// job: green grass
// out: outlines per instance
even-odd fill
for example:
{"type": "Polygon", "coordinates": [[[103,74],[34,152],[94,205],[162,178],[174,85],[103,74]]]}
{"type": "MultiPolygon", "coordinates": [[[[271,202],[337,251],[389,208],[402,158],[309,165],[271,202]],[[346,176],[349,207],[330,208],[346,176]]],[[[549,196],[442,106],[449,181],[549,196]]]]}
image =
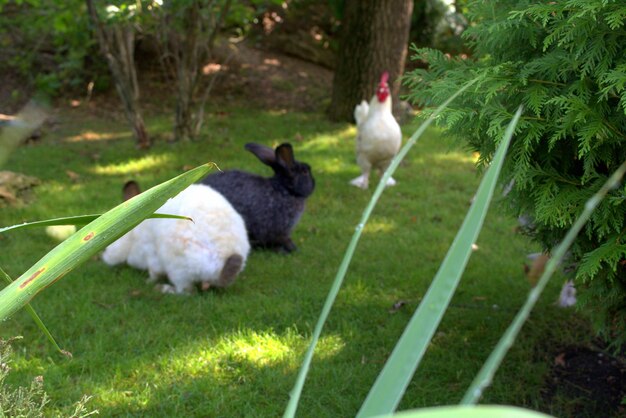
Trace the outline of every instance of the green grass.
{"type": "MultiPolygon", "coordinates": [[[[239,168],[269,175],[269,171],[242,147],[249,140],[271,145],[292,141],[297,159],[311,163],[318,186],[293,237],[300,251],[288,256],[261,251],[252,253],[237,283],[229,289],[190,297],[161,295],[144,282],[148,274],[125,267],[110,268],[95,258],[39,295],[32,304],[63,348],[75,354],[71,361],[57,354],[24,311],[2,324],[0,337],[25,336],[16,346],[10,384],[26,385],[35,375],[43,375],[52,410],[63,415],[82,394],[94,395],[89,407],[98,409],[102,416],[279,416],[284,410],[315,323],[350,238],[375,185],[365,192],[347,184],[358,173],[353,150],[354,126],[327,122],[322,114],[268,112],[255,109],[227,108],[210,112],[200,142],[171,144],[161,140],[147,153],[135,149],[124,120],[98,119],[73,109],[60,112],[60,126],[37,143],[18,148],[5,168],[41,178],[32,205],[0,210],[0,227],[31,220],[105,211],[121,201],[121,186],[126,179],[136,179],[146,188],[210,160],[223,169],[239,168]],[[75,181],[67,170],[79,175],[75,181]]],[[[419,141],[395,175],[398,185],[386,190],[365,231],[351,267],[320,341],[298,410],[298,416],[323,417],[354,416],[436,272],[463,219],[480,179],[470,154],[453,147],[433,129],[419,141]],[[398,311],[390,309],[398,300],[406,303],[398,311]]],[[[529,288],[522,269],[526,254],[537,249],[512,231],[516,224],[493,205],[457,293],[399,409],[458,403],[463,393],[524,300],[529,288]]],[[[561,283],[557,277],[547,290],[482,401],[551,409],[541,403],[540,390],[551,346],[589,338],[586,324],[572,311],[553,306],[561,283]]],[[[0,235],[0,264],[14,279],[55,245],[41,230],[26,230],[0,235]]],[[[168,135],[170,119],[156,115],[147,119],[148,128],[162,138],[168,135]]],[[[404,134],[410,135],[416,126],[407,126],[404,134]]]]}

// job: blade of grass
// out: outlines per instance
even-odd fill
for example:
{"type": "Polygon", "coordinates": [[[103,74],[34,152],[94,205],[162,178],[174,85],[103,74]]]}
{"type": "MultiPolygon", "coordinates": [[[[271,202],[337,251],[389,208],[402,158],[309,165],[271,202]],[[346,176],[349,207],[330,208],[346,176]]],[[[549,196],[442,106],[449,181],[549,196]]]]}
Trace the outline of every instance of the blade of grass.
{"type": "Polygon", "coordinates": [[[507,330],[503,335],[495,348],[468,389],[461,401],[461,405],[468,405],[477,403],[485,388],[490,385],[494,375],[506,354],[514,342],[518,334],[552,275],[579,233],[582,229],[594,210],[610,190],[618,185],[626,170],[626,160],[620,166],[600,189],[597,193],[586,202],[584,209],[559,245],[554,250],[544,272],[533,289],[529,293],[527,300],[507,330]]]}
{"type": "Polygon", "coordinates": [[[39,292],[55,282],[131,229],[164,204],[167,199],[176,194],[208,173],[211,165],[207,164],[189,171],[150,189],[117,206],[90,223],[61,243],[36,263],[16,280],[0,292],[0,321],[7,318],[29,302],[39,292]]]}
{"type": "Polygon", "coordinates": [[[505,154],[522,111],[521,105],[509,125],[490,166],[481,182],[473,203],[468,212],[465,219],[427,292],[399,340],[361,407],[357,417],[369,417],[395,411],[443,316],[455,291],[471,254],[471,246],[476,241],[488,209],[504,159],[505,154]]]}
{"type": "MultiPolygon", "coordinates": [[[[2,228],[0,228],[0,233],[19,229],[28,228],[51,226],[70,225],[83,226],[97,219],[102,214],[97,214],[93,215],[82,215],[69,217],[65,217],[39,221],[27,222],[2,228]]],[[[145,219],[160,218],[182,219],[193,221],[191,218],[184,216],[153,213],[145,219]]]]}
{"type": "Polygon", "coordinates": [[[409,150],[435,119],[454,99],[478,80],[478,78],[469,82],[442,104],[414,133],[393,160],[379,182],[377,187],[356,228],[330,290],[315,328],[310,345],[307,351],[293,389],[290,393],[290,399],[284,414],[283,418],[291,418],[295,415],[306,377],[311,363],[314,351],[324,325],[343,282],[363,229],[382,193],[388,180],[393,174],[409,150]]]}
{"type": "Polygon", "coordinates": [[[516,407],[504,406],[450,406],[427,408],[416,410],[405,411],[394,414],[388,414],[375,417],[377,418],[471,418],[550,418],[550,416],[545,414],[516,407]]]}
{"type": "MultiPolygon", "coordinates": [[[[39,316],[31,305],[27,304],[25,307],[29,314],[42,332],[44,333],[50,342],[55,348],[59,352],[67,356],[72,356],[66,351],[61,349],[60,347],[39,316]]],[[[4,280],[7,284],[11,284],[12,281],[9,275],[0,267],[0,276],[2,276],[4,280]]]]}

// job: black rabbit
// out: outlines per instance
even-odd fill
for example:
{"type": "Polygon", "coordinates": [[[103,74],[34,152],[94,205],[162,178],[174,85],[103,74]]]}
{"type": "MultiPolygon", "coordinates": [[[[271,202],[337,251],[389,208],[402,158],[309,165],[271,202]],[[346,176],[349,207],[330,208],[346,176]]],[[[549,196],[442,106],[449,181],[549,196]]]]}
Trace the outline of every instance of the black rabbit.
{"type": "Polygon", "coordinates": [[[236,170],[221,172],[207,176],[201,183],[208,185],[221,193],[244,219],[250,242],[253,246],[269,248],[280,251],[292,252],[297,249],[290,237],[291,232],[299,220],[304,210],[306,198],[314,192],[315,182],[309,165],[295,160],[292,147],[289,143],[283,143],[275,149],[255,143],[248,143],[244,147],[273,169],[274,175],[268,178],[253,174],[236,170]]]}

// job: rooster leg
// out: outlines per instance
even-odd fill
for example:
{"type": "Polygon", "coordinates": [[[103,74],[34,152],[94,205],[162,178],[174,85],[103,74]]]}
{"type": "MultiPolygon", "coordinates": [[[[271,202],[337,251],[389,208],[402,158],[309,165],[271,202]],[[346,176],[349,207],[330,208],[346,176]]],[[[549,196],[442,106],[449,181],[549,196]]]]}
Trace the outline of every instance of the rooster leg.
{"type": "Polygon", "coordinates": [[[350,181],[350,184],[360,188],[363,189],[367,189],[368,187],[368,176],[364,174],[350,181]]]}
{"type": "Polygon", "coordinates": [[[350,181],[350,185],[351,184],[362,189],[367,189],[369,184],[369,176],[371,168],[371,163],[367,159],[360,155],[357,158],[357,162],[361,169],[362,175],[350,181]]]}
{"type": "MultiPolygon", "coordinates": [[[[380,174],[382,176],[388,168],[391,163],[391,158],[383,163],[379,166],[380,174]]],[[[387,188],[388,187],[397,185],[396,184],[396,180],[392,178],[394,177],[389,177],[389,178],[386,183],[387,188]]]]}

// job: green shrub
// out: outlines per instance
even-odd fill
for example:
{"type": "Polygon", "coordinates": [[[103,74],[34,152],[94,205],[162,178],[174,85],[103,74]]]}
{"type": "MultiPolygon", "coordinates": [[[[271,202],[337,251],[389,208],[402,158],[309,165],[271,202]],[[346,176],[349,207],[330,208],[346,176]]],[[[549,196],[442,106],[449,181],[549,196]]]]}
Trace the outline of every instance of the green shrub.
{"type": "MultiPolygon", "coordinates": [[[[502,178],[505,183],[514,180],[514,186],[505,201],[512,214],[529,216],[533,221],[532,236],[549,249],[562,238],[590,197],[626,157],[626,97],[624,93],[626,82],[626,3],[601,0],[569,0],[558,2],[501,1],[495,2],[472,1],[468,4],[469,18],[474,24],[464,35],[474,54],[472,59],[453,58],[433,49],[416,49],[416,58],[426,61],[430,69],[412,71],[406,78],[412,100],[424,107],[423,118],[470,79],[479,76],[481,80],[444,112],[438,123],[457,139],[467,141],[472,150],[480,152],[479,164],[484,165],[489,162],[508,122],[517,106],[522,103],[526,108],[507,159],[502,178]]],[[[573,261],[577,263],[576,279],[580,304],[588,307],[593,314],[600,331],[616,343],[626,340],[626,244],[624,240],[626,210],[625,187],[621,186],[610,194],[595,212],[571,251],[573,261]]]]}
{"type": "MultiPolygon", "coordinates": [[[[91,29],[84,0],[57,1],[53,0],[0,0],[0,72],[18,74],[26,82],[28,87],[52,96],[62,93],[79,92],[86,93],[88,83],[93,81],[95,89],[105,89],[110,87],[110,78],[106,63],[98,50],[98,46],[91,29]]],[[[280,4],[277,0],[254,0],[250,2],[232,2],[229,14],[225,20],[225,27],[231,32],[246,34],[255,19],[271,4],[280,4]]],[[[159,29],[148,13],[137,13],[137,10],[152,10],[151,1],[143,0],[139,2],[134,1],[118,1],[98,2],[103,9],[109,6],[119,7],[119,16],[133,15],[135,24],[139,19],[137,15],[141,15],[143,26],[140,32],[144,35],[154,35],[159,29]]],[[[180,4],[190,4],[187,0],[180,4]]],[[[203,2],[211,5],[215,2],[203,2]]]]}
{"type": "Polygon", "coordinates": [[[34,379],[29,387],[8,388],[4,382],[10,370],[11,344],[13,340],[6,341],[0,338],[0,416],[21,416],[28,417],[43,416],[43,409],[48,400],[43,389],[43,380],[40,376],[34,379]]]}
{"type": "Polygon", "coordinates": [[[15,72],[32,87],[51,95],[70,90],[86,89],[87,82],[99,77],[105,77],[107,73],[99,68],[107,68],[101,65],[99,56],[95,52],[95,44],[88,27],[84,0],[74,0],[61,2],[48,0],[26,0],[22,1],[0,0],[0,70],[4,72],[15,72]]]}
{"type": "MultiPolygon", "coordinates": [[[[18,338],[7,340],[0,338],[0,417],[42,417],[49,416],[46,412],[45,408],[49,401],[49,398],[43,388],[44,384],[42,375],[34,378],[29,387],[20,387],[14,388],[5,384],[5,380],[10,371],[10,367],[12,352],[11,344],[18,338]]],[[[81,400],[73,405],[74,411],[68,418],[83,418],[99,413],[96,411],[87,411],[86,404],[90,398],[89,396],[84,396],[81,400]]]]}

